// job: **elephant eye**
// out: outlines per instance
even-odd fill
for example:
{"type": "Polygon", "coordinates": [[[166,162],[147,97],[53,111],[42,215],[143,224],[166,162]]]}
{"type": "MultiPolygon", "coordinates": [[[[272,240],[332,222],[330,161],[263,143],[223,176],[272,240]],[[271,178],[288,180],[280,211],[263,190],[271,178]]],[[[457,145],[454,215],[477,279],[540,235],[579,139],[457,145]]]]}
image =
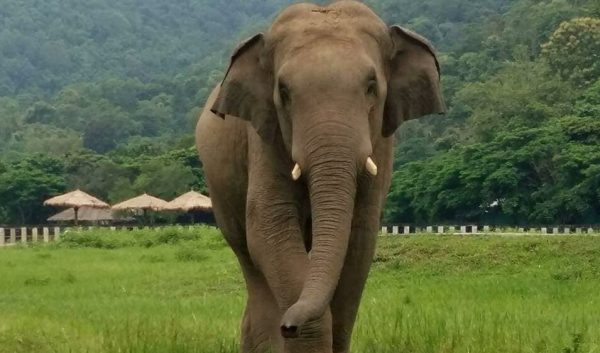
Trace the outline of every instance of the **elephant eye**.
{"type": "Polygon", "coordinates": [[[366,93],[368,94],[366,95],[377,97],[378,95],[378,85],[376,80],[374,79],[370,79],[372,80],[369,80],[366,93]]]}

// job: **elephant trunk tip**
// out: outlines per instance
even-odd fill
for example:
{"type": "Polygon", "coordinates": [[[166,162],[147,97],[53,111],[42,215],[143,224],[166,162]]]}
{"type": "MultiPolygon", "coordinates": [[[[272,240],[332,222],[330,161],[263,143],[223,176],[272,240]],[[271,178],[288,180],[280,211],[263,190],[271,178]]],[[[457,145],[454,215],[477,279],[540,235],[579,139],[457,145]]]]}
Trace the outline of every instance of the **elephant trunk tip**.
{"type": "Polygon", "coordinates": [[[288,339],[295,338],[299,337],[300,333],[298,326],[290,326],[282,325],[281,328],[281,334],[283,337],[288,339]]]}
{"type": "Polygon", "coordinates": [[[305,303],[301,301],[298,301],[287,310],[282,318],[280,329],[281,327],[281,333],[284,338],[298,338],[301,332],[301,327],[313,317],[319,317],[320,315],[311,312],[305,303]]]}

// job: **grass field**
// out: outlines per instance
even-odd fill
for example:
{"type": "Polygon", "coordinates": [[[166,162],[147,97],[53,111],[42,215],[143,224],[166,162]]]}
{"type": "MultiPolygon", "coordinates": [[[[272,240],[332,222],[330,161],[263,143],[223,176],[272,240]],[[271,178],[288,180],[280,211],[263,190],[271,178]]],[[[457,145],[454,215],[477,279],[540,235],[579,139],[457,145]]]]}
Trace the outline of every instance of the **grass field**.
{"type": "MultiPolygon", "coordinates": [[[[245,296],[242,279],[234,257],[214,229],[200,228],[193,232],[173,228],[160,231],[70,233],[60,244],[27,248],[16,247],[0,249],[0,353],[79,352],[100,353],[237,352],[238,327],[245,296]]],[[[358,353],[435,352],[524,352],[585,353],[600,352],[600,237],[454,237],[416,236],[405,238],[381,238],[375,264],[363,300],[354,336],[353,351],[358,353]]]]}

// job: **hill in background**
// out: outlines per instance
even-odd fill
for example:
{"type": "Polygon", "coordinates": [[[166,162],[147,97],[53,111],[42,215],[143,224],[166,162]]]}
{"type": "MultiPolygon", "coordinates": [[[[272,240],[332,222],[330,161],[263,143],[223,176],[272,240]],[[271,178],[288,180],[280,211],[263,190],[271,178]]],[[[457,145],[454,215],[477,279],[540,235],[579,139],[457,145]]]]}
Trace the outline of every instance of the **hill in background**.
{"type": "MultiPolygon", "coordinates": [[[[81,186],[112,202],[145,189],[167,198],[180,191],[178,187],[164,188],[159,178],[172,172],[181,188],[204,188],[201,169],[192,146],[191,134],[201,106],[211,88],[220,80],[233,47],[241,39],[266,28],[278,11],[292,2],[281,0],[220,1],[110,0],[5,0],[0,11],[0,222],[41,221],[48,212],[33,206],[46,194],[81,186]],[[31,177],[14,189],[16,175],[31,177]],[[53,182],[36,178],[37,173],[57,177],[53,182]],[[27,188],[32,182],[49,186],[45,188],[27,188]]],[[[386,214],[387,221],[474,221],[487,218],[499,222],[546,222],[562,217],[564,222],[598,222],[600,183],[594,178],[597,161],[594,145],[600,133],[597,123],[600,102],[598,46],[600,5],[594,0],[548,1],[520,0],[423,0],[366,0],[387,22],[407,26],[432,40],[440,52],[445,93],[451,111],[445,118],[426,118],[404,124],[398,135],[396,176],[386,214]]]]}

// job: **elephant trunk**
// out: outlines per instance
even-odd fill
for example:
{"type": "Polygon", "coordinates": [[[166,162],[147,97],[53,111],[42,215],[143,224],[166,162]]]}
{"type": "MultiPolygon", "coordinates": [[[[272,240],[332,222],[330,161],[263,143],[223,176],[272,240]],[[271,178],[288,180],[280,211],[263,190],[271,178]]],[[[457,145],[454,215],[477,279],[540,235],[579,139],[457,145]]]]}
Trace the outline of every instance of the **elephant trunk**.
{"type": "Polygon", "coordinates": [[[281,330],[284,337],[293,338],[299,335],[301,326],[324,315],[333,296],[339,280],[348,246],[357,184],[358,161],[356,147],[351,146],[353,141],[356,145],[356,139],[350,138],[343,144],[329,142],[311,149],[307,157],[309,191],[312,213],[312,243],[310,264],[301,294],[297,302],[288,309],[283,316],[281,330]]]}

